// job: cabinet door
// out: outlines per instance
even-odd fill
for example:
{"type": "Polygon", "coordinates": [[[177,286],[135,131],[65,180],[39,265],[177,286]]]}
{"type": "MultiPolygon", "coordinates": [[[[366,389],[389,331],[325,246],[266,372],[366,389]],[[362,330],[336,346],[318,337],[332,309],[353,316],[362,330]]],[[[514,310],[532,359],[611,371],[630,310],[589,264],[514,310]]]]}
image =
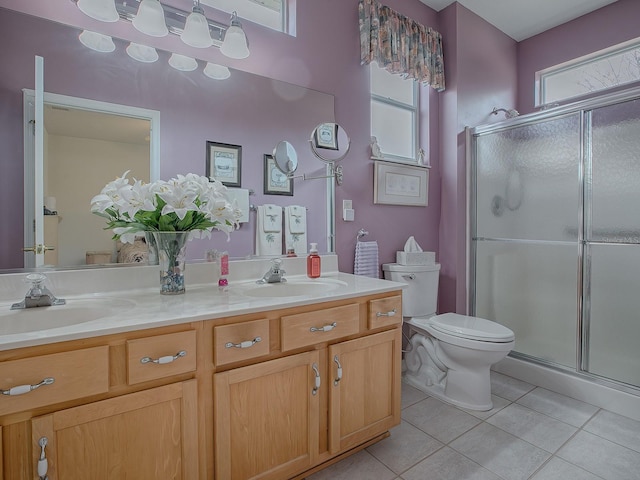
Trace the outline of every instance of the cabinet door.
{"type": "Polygon", "coordinates": [[[314,351],[214,374],[215,458],[216,478],[225,480],[266,479],[284,479],[308,468],[316,459],[318,448],[319,405],[320,389],[319,353],[314,351]]]}
{"type": "Polygon", "coordinates": [[[329,346],[330,375],[329,380],[329,438],[330,452],[334,454],[364,442],[400,423],[400,401],[401,345],[400,328],[329,346]]]}
{"type": "Polygon", "coordinates": [[[197,380],[183,382],[143,391],[56,412],[32,419],[32,431],[34,470],[40,453],[38,442],[43,437],[47,437],[48,480],[154,480],[161,479],[190,480],[198,478],[197,441],[197,380]]]}

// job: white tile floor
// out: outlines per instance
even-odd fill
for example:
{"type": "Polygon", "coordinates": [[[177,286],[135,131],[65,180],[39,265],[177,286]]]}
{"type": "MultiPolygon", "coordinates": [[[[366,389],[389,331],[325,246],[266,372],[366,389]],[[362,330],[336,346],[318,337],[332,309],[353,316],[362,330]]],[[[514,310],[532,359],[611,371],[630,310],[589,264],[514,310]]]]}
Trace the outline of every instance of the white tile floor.
{"type": "Polygon", "coordinates": [[[392,429],[390,437],[310,477],[306,480],[605,480],[640,480],[640,422],[616,414],[492,371],[493,410],[486,412],[475,412],[453,407],[402,383],[402,424],[392,429]]]}

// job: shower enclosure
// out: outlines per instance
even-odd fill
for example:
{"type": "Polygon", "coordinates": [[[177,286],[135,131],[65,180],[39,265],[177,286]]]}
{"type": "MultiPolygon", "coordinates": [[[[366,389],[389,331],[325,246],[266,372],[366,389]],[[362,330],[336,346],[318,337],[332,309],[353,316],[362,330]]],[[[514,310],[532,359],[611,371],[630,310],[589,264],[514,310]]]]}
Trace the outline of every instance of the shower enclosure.
{"type": "Polygon", "coordinates": [[[571,372],[640,396],[640,92],[639,88],[470,130],[471,174],[470,207],[471,228],[470,313],[497,321],[515,331],[516,342],[512,356],[571,372]]]}

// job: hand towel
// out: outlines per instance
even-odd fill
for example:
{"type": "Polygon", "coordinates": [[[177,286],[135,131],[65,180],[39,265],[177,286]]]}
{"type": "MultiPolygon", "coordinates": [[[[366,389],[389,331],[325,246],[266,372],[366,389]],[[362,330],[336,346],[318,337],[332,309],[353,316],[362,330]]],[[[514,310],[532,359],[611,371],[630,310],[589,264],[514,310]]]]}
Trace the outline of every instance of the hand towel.
{"type": "Polygon", "coordinates": [[[278,229],[277,222],[278,217],[282,221],[282,208],[274,205],[257,206],[256,237],[255,255],[260,256],[267,256],[282,255],[283,251],[282,246],[282,240],[281,225],[278,229]]]}
{"type": "Polygon", "coordinates": [[[364,276],[375,278],[379,278],[378,249],[378,245],[376,241],[361,242],[359,240],[356,244],[354,267],[354,274],[364,276]]]}
{"type": "Polygon", "coordinates": [[[270,204],[266,204],[262,206],[263,210],[262,221],[260,224],[264,233],[278,233],[282,231],[282,207],[276,205],[270,204]]]}
{"type": "Polygon", "coordinates": [[[244,223],[249,222],[249,190],[240,188],[228,188],[227,190],[228,196],[231,202],[236,201],[236,208],[242,212],[242,216],[238,219],[239,223],[244,223]]]}
{"type": "Polygon", "coordinates": [[[293,247],[296,254],[298,255],[307,253],[306,213],[306,207],[294,205],[285,207],[285,211],[284,215],[285,221],[285,244],[287,248],[293,247]]]}

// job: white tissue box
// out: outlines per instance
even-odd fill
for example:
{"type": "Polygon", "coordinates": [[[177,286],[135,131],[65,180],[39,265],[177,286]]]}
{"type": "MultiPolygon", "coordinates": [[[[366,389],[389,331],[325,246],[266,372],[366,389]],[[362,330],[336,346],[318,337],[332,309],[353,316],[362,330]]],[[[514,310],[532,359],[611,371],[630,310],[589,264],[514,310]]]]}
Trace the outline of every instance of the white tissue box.
{"type": "Polygon", "coordinates": [[[430,252],[426,251],[420,252],[411,252],[397,251],[396,256],[396,263],[403,265],[430,265],[435,263],[435,252],[430,252]]]}

